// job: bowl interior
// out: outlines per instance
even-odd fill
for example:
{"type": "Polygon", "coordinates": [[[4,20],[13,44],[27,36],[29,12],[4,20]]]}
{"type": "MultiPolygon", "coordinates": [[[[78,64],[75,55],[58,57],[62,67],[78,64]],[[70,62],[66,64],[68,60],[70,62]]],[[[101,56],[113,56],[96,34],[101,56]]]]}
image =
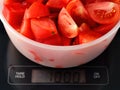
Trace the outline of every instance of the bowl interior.
{"type": "Polygon", "coordinates": [[[11,30],[11,32],[12,32],[18,36],[18,37],[23,39],[24,41],[29,43],[35,46],[41,47],[44,48],[52,49],[57,50],[74,50],[80,48],[78,49],[83,48],[85,48],[99,43],[107,38],[109,38],[111,35],[112,34],[118,30],[120,26],[120,21],[107,33],[99,38],[93,41],[83,44],[70,46],[59,46],[49,45],[37,42],[26,37],[22,35],[15,30],[13,29],[15,28],[11,27],[4,17],[2,13],[3,3],[4,0],[1,0],[0,5],[1,6],[0,9],[0,18],[4,25],[10,28],[9,30],[11,30]]]}

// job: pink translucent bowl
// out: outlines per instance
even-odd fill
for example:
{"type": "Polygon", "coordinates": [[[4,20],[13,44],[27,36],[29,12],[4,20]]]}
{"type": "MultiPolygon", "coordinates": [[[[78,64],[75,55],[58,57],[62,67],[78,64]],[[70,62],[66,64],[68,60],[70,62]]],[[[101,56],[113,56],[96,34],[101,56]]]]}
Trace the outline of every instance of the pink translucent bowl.
{"type": "Polygon", "coordinates": [[[117,32],[119,27],[120,27],[120,21],[106,34],[99,38],[91,42],[84,44],[72,46],[56,46],[43,44],[35,41],[31,40],[28,38],[22,35],[12,28],[8,23],[2,14],[2,6],[3,0],[1,0],[0,5],[0,15],[1,21],[2,21],[8,35],[10,39],[19,52],[29,59],[30,60],[38,64],[51,67],[59,68],[63,68],[72,67],[84,64],[92,60],[101,54],[107,47],[110,44],[117,32]]]}

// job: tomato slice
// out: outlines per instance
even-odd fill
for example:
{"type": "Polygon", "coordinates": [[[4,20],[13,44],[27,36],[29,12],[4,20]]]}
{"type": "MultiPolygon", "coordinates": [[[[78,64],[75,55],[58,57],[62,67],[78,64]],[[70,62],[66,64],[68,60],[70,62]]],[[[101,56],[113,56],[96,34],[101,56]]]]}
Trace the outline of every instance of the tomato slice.
{"type": "Polygon", "coordinates": [[[89,23],[91,26],[94,26],[95,22],[91,19],[87,11],[84,6],[80,0],[71,0],[66,7],[66,9],[75,21],[79,27],[83,22],[89,23]]]}
{"type": "Polygon", "coordinates": [[[45,39],[54,35],[58,34],[55,24],[51,19],[47,18],[41,18],[39,19],[31,19],[31,28],[36,40],[36,41],[43,42],[43,39],[45,39]]]}
{"type": "Polygon", "coordinates": [[[94,3],[87,5],[87,9],[89,13],[89,14],[93,20],[97,22],[97,23],[104,24],[108,24],[113,23],[118,21],[120,17],[119,7],[118,4],[111,2],[96,2],[98,3],[94,3]]]}
{"type": "Polygon", "coordinates": [[[28,8],[27,18],[37,18],[44,17],[49,15],[49,11],[47,7],[48,6],[44,6],[46,5],[42,4],[40,0],[39,0],[35,2],[28,8]]]}
{"type": "Polygon", "coordinates": [[[84,23],[80,25],[82,26],[79,27],[79,34],[77,38],[76,39],[76,43],[77,43],[81,44],[90,42],[94,40],[95,40],[101,36],[103,35],[90,29],[88,25],[85,23],[84,23]]]}
{"type": "Polygon", "coordinates": [[[3,11],[2,11],[4,16],[9,23],[11,25],[15,28],[20,26],[23,18],[26,7],[26,5],[19,3],[10,3],[12,4],[4,5],[3,11]]]}
{"type": "Polygon", "coordinates": [[[64,36],[68,38],[73,38],[77,36],[78,34],[78,26],[77,25],[72,18],[65,8],[62,8],[62,9],[59,14],[58,17],[58,24],[60,32],[64,35],[62,36],[64,36]]]}

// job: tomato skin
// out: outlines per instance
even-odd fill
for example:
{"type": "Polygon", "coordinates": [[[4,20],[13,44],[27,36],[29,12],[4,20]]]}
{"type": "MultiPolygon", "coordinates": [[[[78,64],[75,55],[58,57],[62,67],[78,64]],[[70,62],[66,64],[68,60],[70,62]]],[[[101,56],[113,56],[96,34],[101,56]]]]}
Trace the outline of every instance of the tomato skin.
{"type": "Polygon", "coordinates": [[[78,26],[77,25],[69,14],[65,8],[62,8],[62,9],[59,14],[58,17],[58,23],[59,29],[63,36],[67,37],[68,38],[73,38],[77,36],[78,34],[78,26]]]}
{"type": "Polygon", "coordinates": [[[42,5],[41,1],[37,0],[39,1],[37,1],[33,3],[32,4],[28,9],[27,18],[39,18],[47,16],[49,16],[49,11],[47,7],[43,4],[42,5]]]}
{"type": "Polygon", "coordinates": [[[96,2],[98,3],[94,3],[87,5],[87,9],[91,18],[96,22],[100,24],[108,24],[113,23],[118,21],[120,17],[119,7],[118,4],[111,2],[96,2]]]}
{"type": "Polygon", "coordinates": [[[55,24],[51,19],[47,18],[41,18],[39,19],[31,19],[31,28],[36,40],[37,41],[42,42],[42,40],[52,36],[56,34],[58,34],[55,24]]]}

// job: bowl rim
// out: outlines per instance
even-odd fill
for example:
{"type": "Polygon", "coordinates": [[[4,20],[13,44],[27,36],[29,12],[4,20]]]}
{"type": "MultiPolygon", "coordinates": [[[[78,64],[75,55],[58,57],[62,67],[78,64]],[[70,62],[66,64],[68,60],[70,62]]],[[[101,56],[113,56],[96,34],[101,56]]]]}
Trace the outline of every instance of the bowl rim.
{"type": "Polygon", "coordinates": [[[63,46],[51,45],[38,42],[28,38],[25,36],[21,34],[15,30],[14,29],[10,24],[9,26],[9,24],[5,18],[4,17],[2,13],[2,5],[1,7],[2,3],[3,0],[1,0],[0,5],[1,6],[0,11],[0,18],[5,28],[7,26],[9,28],[10,32],[11,32],[17,36],[19,38],[25,42],[29,43],[30,44],[35,46],[44,48],[48,49],[57,50],[73,50],[86,48],[97,44],[103,41],[107,38],[111,36],[114,32],[117,32],[120,26],[120,19],[115,26],[108,32],[95,40],[92,41],[87,43],[76,45],[67,46],[63,46]]]}

